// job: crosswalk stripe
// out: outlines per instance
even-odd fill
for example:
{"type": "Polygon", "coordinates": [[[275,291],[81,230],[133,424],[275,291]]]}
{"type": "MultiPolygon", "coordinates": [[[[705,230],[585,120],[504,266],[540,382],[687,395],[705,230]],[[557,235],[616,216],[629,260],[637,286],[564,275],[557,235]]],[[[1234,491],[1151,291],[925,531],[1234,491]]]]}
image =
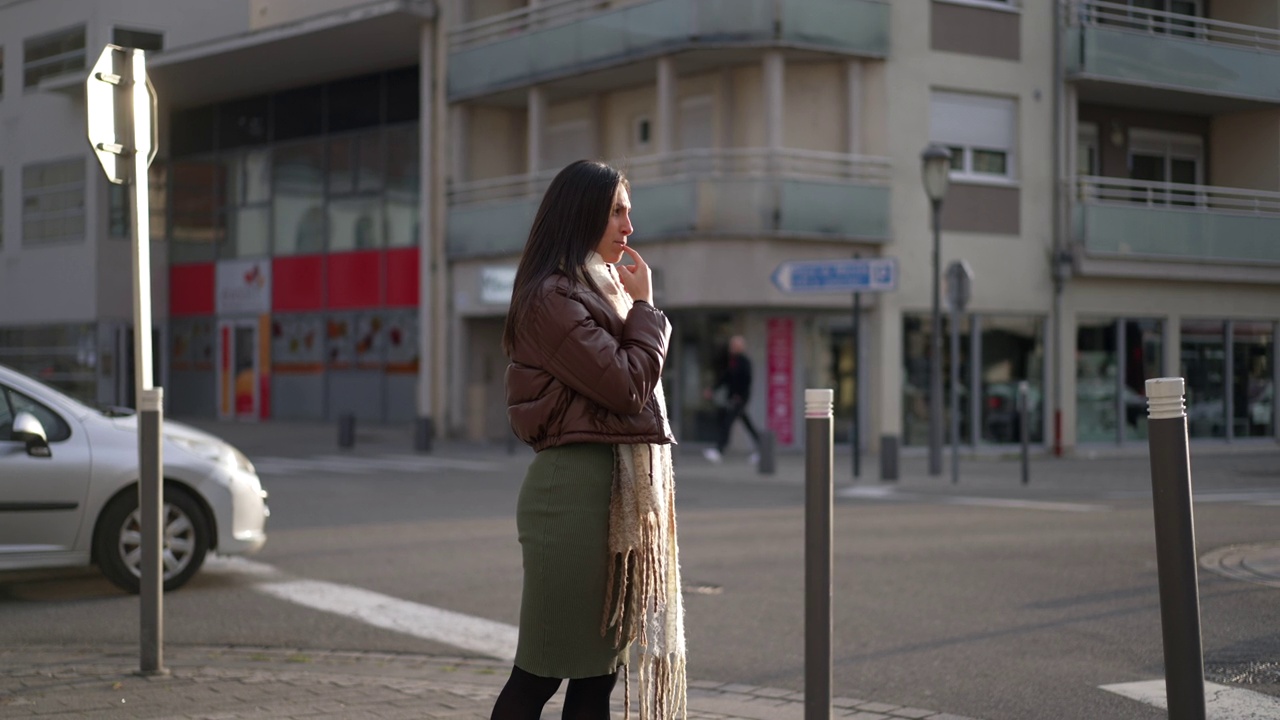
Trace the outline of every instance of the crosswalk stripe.
{"type": "MultiPolygon", "coordinates": [[[[1206,715],[1215,720],[1272,720],[1280,716],[1280,699],[1264,694],[1243,689],[1206,682],[1204,686],[1206,699],[1206,715]]],[[[1167,709],[1166,684],[1164,679],[1099,686],[1104,690],[1162,709],[1167,709]]]]}
{"type": "Polygon", "coordinates": [[[385,595],[354,586],[291,577],[268,564],[237,557],[233,558],[211,558],[206,564],[206,570],[230,572],[255,578],[254,590],[288,602],[357,620],[373,626],[444,644],[502,660],[513,660],[515,653],[518,629],[514,626],[385,595]]]}
{"type": "Polygon", "coordinates": [[[1090,504],[1050,501],[1039,501],[1012,499],[973,497],[956,497],[944,499],[946,503],[955,505],[1038,510],[1065,512],[1101,512],[1110,510],[1108,506],[1090,504]]]}

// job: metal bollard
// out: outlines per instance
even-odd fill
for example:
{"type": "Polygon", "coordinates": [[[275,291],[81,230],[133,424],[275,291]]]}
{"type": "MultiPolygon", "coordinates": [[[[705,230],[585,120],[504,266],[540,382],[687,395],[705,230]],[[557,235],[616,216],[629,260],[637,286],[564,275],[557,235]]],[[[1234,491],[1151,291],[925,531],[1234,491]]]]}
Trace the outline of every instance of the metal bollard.
{"type": "Polygon", "coordinates": [[[1018,409],[1017,414],[1019,425],[1019,435],[1021,447],[1021,483],[1026,486],[1029,482],[1029,419],[1028,404],[1029,386],[1027,381],[1019,381],[1018,386],[1018,409]]]}
{"type": "Polygon", "coordinates": [[[414,449],[421,452],[431,452],[434,433],[434,426],[431,418],[420,416],[415,419],[414,442],[414,449]]]}
{"type": "Polygon", "coordinates": [[[770,475],[774,474],[776,470],[775,453],[775,435],[771,430],[765,429],[759,432],[759,458],[757,466],[758,473],[764,475],[770,475]]]}
{"type": "Polygon", "coordinates": [[[899,476],[898,465],[898,436],[885,434],[881,437],[880,450],[880,480],[885,481],[897,481],[899,476]]]}
{"type": "Polygon", "coordinates": [[[834,392],[829,389],[805,389],[806,442],[805,605],[805,720],[830,720],[832,705],[832,601],[833,416],[832,407],[834,392]]]}
{"type": "Polygon", "coordinates": [[[341,448],[348,448],[353,447],[355,440],[355,425],[356,419],[354,413],[341,413],[338,419],[338,446],[341,448]]]}
{"type": "Polygon", "coordinates": [[[1148,435],[1151,471],[1168,713],[1169,720],[1204,720],[1206,713],[1196,551],[1195,545],[1187,419],[1184,402],[1184,378],[1148,379],[1145,384],[1149,407],[1148,435]]]}

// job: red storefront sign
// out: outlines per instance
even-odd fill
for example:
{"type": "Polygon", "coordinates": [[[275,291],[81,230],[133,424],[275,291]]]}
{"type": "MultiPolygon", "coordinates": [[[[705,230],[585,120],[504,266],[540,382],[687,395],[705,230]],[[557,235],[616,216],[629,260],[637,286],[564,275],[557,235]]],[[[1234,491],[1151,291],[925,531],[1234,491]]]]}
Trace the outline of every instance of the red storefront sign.
{"type": "Polygon", "coordinates": [[[780,445],[790,445],[794,443],[793,392],[794,364],[793,351],[794,320],[790,318],[768,318],[766,328],[767,376],[767,425],[780,445]]]}

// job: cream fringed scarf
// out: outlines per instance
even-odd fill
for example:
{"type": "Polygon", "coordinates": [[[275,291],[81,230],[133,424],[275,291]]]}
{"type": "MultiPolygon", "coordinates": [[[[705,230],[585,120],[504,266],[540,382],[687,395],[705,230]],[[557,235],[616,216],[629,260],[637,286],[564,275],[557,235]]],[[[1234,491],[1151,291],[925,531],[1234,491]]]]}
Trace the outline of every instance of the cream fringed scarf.
{"type": "MultiPolygon", "coordinates": [[[[621,444],[615,446],[615,466],[610,506],[609,543],[611,563],[602,632],[614,631],[616,647],[636,640],[639,687],[639,720],[670,720],[687,717],[686,686],[686,657],[674,494],[674,477],[670,444],[621,444]]],[[[619,315],[625,320],[634,302],[622,287],[616,269],[593,251],[585,267],[619,315]]],[[[654,390],[657,407],[666,407],[661,383],[654,390]]],[[[626,718],[630,711],[630,686],[628,673],[625,694],[626,718]]],[[[670,430],[664,415],[664,430],[670,430]]]]}

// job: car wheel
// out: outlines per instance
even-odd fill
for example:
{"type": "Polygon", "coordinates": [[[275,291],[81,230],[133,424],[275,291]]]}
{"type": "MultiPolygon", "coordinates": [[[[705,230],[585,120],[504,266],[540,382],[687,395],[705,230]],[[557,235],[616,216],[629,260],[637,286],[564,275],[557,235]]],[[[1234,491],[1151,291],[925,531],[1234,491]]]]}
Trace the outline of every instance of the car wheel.
{"type": "MultiPolygon", "coordinates": [[[[174,486],[166,486],[161,520],[163,584],[167,592],[183,586],[202,566],[210,544],[209,525],[199,504],[189,493],[174,486]]],[[[139,593],[141,565],[141,518],[136,491],[126,491],[110,502],[101,514],[95,534],[95,551],[100,570],[112,583],[131,593],[139,593]]]]}

